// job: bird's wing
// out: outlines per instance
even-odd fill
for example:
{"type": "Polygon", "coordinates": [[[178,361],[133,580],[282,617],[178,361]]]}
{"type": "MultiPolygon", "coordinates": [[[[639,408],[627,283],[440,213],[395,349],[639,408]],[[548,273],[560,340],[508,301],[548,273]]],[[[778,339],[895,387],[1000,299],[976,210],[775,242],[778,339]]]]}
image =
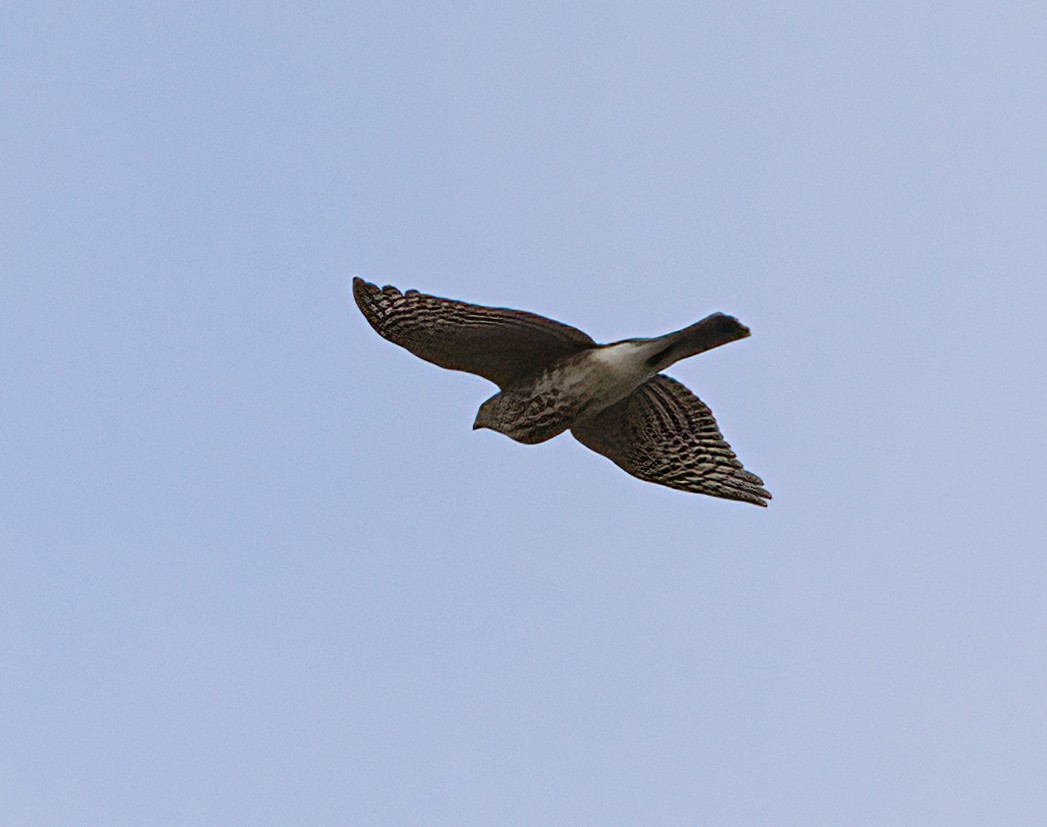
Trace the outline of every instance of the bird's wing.
{"type": "Polygon", "coordinates": [[[656,375],[623,400],[574,426],[571,433],[585,446],[609,458],[628,473],[641,479],[685,491],[744,501],[764,506],[771,497],[759,477],[745,470],[720,432],[710,409],[682,384],[664,375],[656,375]]]}
{"type": "Polygon", "coordinates": [[[380,335],[423,359],[445,368],[473,373],[493,381],[503,388],[537,373],[557,361],[595,346],[595,342],[582,331],[536,314],[511,309],[486,307],[424,294],[412,290],[402,293],[391,285],[380,288],[359,278],[353,278],[353,291],[356,302],[370,324],[380,335]]]}

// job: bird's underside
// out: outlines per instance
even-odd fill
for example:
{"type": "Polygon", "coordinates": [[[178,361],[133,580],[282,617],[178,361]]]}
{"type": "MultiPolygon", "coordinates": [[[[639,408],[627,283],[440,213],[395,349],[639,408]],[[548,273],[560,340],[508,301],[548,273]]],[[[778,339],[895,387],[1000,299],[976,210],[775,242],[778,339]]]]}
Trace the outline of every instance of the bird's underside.
{"type": "Polygon", "coordinates": [[[370,283],[354,277],[352,290],[357,304],[372,327],[384,338],[441,367],[477,374],[497,384],[502,391],[481,405],[474,427],[490,427],[526,443],[541,442],[569,428],[580,443],[612,460],[628,473],[643,480],[682,490],[766,506],[771,496],[758,476],[746,471],[724,439],[709,408],[683,385],[658,371],[680,359],[749,335],[749,330],[731,317],[717,313],[681,331],[650,339],[635,339],[602,346],[575,328],[529,312],[486,307],[370,283]]]}

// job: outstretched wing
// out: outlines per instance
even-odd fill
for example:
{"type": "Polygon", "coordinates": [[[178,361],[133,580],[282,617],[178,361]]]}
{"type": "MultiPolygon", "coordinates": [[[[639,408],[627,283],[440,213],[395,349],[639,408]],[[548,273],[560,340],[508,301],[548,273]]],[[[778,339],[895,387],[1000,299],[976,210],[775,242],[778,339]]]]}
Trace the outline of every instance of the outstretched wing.
{"type": "Polygon", "coordinates": [[[572,434],[585,446],[609,458],[628,473],[641,479],[681,490],[748,502],[765,507],[770,496],[759,477],[745,470],[721,434],[710,409],[682,384],[664,375],[657,375],[620,402],[572,427],[572,434]]]}
{"type": "Polygon", "coordinates": [[[445,368],[473,373],[493,381],[503,388],[537,373],[557,361],[595,346],[595,342],[586,334],[572,327],[529,312],[481,306],[424,294],[412,290],[402,293],[391,285],[380,288],[357,277],[353,281],[353,293],[358,306],[374,329],[383,337],[405,348],[421,358],[445,368]]]}

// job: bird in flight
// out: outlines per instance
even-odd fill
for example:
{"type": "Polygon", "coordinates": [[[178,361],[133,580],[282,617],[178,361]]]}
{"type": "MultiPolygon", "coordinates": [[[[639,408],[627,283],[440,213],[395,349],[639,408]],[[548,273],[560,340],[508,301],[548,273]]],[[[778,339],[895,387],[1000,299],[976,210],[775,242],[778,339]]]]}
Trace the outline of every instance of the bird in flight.
{"type": "Polygon", "coordinates": [[[718,312],[681,330],[657,337],[628,339],[601,346],[579,329],[526,311],[482,306],[387,286],[381,288],[358,277],[353,280],[354,299],[367,320],[380,335],[425,360],[445,368],[473,373],[494,382],[501,390],[481,405],[472,428],[489,428],[525,444],[541,443],[568,430],[585,446],[605,456],[636,478],[677,489],[766,506],[771,496],[759,477],[745,469],[721,434],[710,409],[682,384],[660,372],[675,362],[750,335],[750,330],[733,317],[718,312]]]}

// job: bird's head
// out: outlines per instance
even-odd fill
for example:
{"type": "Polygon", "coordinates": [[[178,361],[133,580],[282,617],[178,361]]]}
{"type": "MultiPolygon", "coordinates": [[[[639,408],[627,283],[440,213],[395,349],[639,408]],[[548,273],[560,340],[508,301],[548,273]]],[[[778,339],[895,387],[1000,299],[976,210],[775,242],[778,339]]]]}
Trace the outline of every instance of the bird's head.
{"type": "Polygon", "coordinates": [[[518,442],[532,444],[544,441],[562,432],[567,426],[567,422],[551,421],[542,400],[533,397],[529,394],[520,394],[509,391],[497,394],[487,400],[480,406],[473,424],[473,430],[487,428],[506,435],[518,442]]]}
{"type": "Polygon", "coordinates": [[[497,430],[496,423],[496,406],[493,404],[498,397],[497,396],[489,399],[482,403],[476,415],[473,425],[474,430],[485,428],[497,430]]]}
{"type": "Polygon", "coordinates": [[[484,401],[478,411],[473,426],[473,430],[485,428],[512,435],[512,424],[519,420],[523,411],[518,399],[511,394],[499,393],[484,401]]]}

